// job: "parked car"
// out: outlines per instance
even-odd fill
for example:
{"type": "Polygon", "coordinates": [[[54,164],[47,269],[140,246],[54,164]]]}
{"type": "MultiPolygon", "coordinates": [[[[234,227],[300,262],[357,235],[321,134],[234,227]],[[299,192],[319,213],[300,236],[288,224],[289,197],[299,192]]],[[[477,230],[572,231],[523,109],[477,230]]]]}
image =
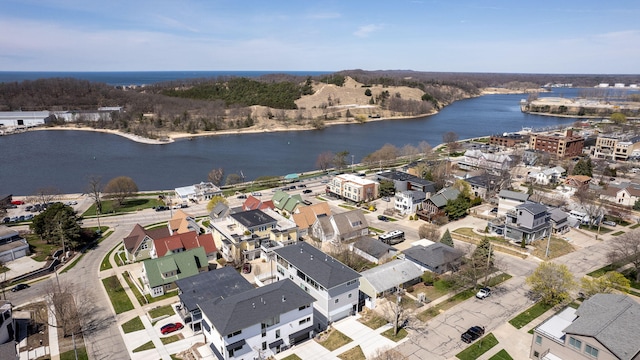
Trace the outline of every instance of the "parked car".
{"type": "Polygon", "coordinates": [[[33,214],[28,214],[26,215],[25,216],[25,220],[28,221],[32,220],[34,216],[33,214]]]}
{"type": "Polygon", "coordinates": [[[477,293],[475,298],[482,299],[489,297],[491,295],[491,291],[490,288],[486,287],[482,287],[477,293]]]}
{"type": "Polygon", "coordinates": [[[307,194],[312,193],[312,190],[308,189],[304,189],[306,190],[303,190],[303,194],[307,194]]]}
{"type": "Polygon", "coordinates": [[[461,340],[466,343],[471,343],[479,338],[484,335],[485,330],[484,327],[476,326],[472,326],[474,327],[469,328],[466,332],[461,335],[461,340]]]}
{"type": "Polygon", "coordinates": [[[304,184],[300,184],[299,183],[298,188],[306,188],[306,185],[304,184]]]}
{"type": "Polygon", "coordinates": [[[71,206],[72,205],[77,205],[77,201],[67,201],[66,203],[65,201],[65,205],[71,206]]]}
{"type": "Polygon", "coordinates": [[[261,192],[252,192],[251,195],[254,196],[262,196],[261,192]]]}
{"type": "Polygon", "coordinates": [[[390,198],[385,196],[385,197],[380,198],[384,201],[389,202],[390,200],[390,198]]]}
{"type": "Polygon", "coordinates": [[[497,213],[498,212],[498,208],[496,207],[495,207],[489,212],[493,213],[497,213]]]}
{"type": "Polygon", "coordinates": [[[291,186],[287,189],[291,190],[295,190],[296,188],[296,186],[294,185],[291,186]]]}
{"type": "Polygon", "coordinates": [[[4,219],[3,217],[2,223],[8,223],[12,220],[11,219],[10,217],[5,217],[4,219]]]}
{"type": "Polygon", "coordinates": [[[18,200],[15,200],[11,201],[11,204],[16,205],[23,205],[25,204],[24,201],[18,200]]]}
{"type": "Polygon", "coordinates": [[[160,211],[164,211],[169,210],[169,207],[167,206],[159,206],[155,208],[155,211],[159,212],[160,211]]]}
{"type": "Polygon", "coordinates": [[[388,217],[387,217],[383,215],[378,215],[377,219],[383,221],[387,221],[389,220],[388,217]]]}
{"type": "Polygon", "coordinates": [[[178,322],[176,323],[170,323],[163,326],[160,329],[161,334],[164,335],[168,334],[172,332],[177,331],[183,328],[184,327],[182,323],[178,322]]]}
{"type": "Polygon", "coordinates": [[[602,223],[605,225],[613,227],[617,226],[617,223],[613,221],[603,221],[602,223]]]}
{"type": "Polygon", "coordinates": [[[22,290],[31,287],[27,284],[22,283],[24,284],[19,284],[15,286],[11,289],[12,292],[16,292],[22,290]]]}
{"type": "Polygon", "coordinates": [[[242,194],[240,195],[239,196],[238,194],[237,199],[246,199],[247,197],[246,195],[242,194]]]}

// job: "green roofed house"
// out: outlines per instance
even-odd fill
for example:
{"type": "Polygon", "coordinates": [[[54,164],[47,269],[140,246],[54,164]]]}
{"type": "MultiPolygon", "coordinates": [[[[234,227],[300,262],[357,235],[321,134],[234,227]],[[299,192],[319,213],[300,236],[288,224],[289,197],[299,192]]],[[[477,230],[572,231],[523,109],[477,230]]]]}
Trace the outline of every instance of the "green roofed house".
{"type": "Polygon", "coordinates": [[[177,253],[168,252],[164,257],[145,260],[142,264],[142,281],[147,292],[153,297],[158,297],[170,291],[178,289],[174,281],[192,276],[199,273],[208,271],[208,263],[206,254],[204,248],[200,247],[177,253]]]}
{"type": "Polygon", "coordinates": [[[303,204],[303,199],[299,194],[291,195],[283,191],[277,191],[272,198],[273,205],[278,211],[284,215],[293,214],[298,204],[303,204]]]}

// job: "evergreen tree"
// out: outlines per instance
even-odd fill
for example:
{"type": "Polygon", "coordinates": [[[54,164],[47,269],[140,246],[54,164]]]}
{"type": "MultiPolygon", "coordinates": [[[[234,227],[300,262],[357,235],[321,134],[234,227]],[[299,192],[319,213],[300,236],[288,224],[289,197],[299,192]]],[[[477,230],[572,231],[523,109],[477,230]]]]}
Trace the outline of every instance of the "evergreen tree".
{"type": "Polygon", "coordinates": [[[466,216],[468,210],[470,206],[470,202],[469,198],[460,193],[456,199],[452,200],[448,200],[445,207],[445,211],[450,219],[455,220],[466,216]]]}
{"type": "Polygon", "coordinates": [[[449,230],[450,229],[447,229],[440,240],[440,243],[442,243],[453,248],[454,247],[454,243],[450,233],[449,230]]]}
{"type": "Polygon", "coordinates": [[[477,264],[480,266],[486,266],[487,262],[489,264],[489,268],[493,266],[493,258],[494,260],[493,249],[491,248],[491,244],[488,238],[484,237],[482,241],[478,245],[474,251],[472,255],[475,264],[477,264]]]}

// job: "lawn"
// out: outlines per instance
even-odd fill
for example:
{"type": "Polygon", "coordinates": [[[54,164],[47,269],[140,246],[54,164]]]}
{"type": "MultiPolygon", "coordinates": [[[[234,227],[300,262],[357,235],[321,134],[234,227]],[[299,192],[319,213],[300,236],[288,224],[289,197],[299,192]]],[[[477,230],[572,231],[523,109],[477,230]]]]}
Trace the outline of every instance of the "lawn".
{"type": "Polygon", "coordinates": [[[172,306],[170,305],[164,305],[166,306],[158,307],[153,309],[148,312],[151,319],[155,319],[165,315],[167,316],[171,316],[175,314],[175,312],[172,306]]]}
{"type": "Polygon", "coordinates": [[[32,259],[39,262],[43,262],[47,260],[48,257],[52,255],[54,251],[61,247],[57,244],[47,244],[47,242],[41,239],[38,235],[34,234],[27,234],[25,237],[28,242],[30,246],[30,250],[34,255],[31,256],[32,259]]]}
{"type": "Polygon", "coordinates": [[[377,329],[384,325],[385,325],[389,322],[385,319],[377,315],[372,311],[369,311],[359,319],[360,322],[365,325],[372,329],[377,329]]]}
{"type": "Polygon", "coordinates": [[[140,346],[132,351],[134,353],[152,349],[156,348],[155,347],[152,341],[148,341],[148,342],[140,346]]]}
{"type": "Polygon", "coordinates": [[[614,271],[618,268],[612,264],[610,264],[603,267],[593,271],[589,273],[587,273],[587,275],[592,277],[597,278],[601,276],[610,271],[614,271]]]}
{"type": "Polygon", "coordinates": [[[498,341],[492,333],[489,334],[480,339],[473,343],[468,347],[464,350],[457,354],[456,357],[462,360],[472,360],[476,359],[499,343],[498,341]]]}
{"type": "Polygon", "coordinates": [[[101,271],[107,270],[112,268],[112,266],[109,260],[109,258],[112,252],[118,248],[120,246],[117,246],[115,247],[107,253],[107,254],[103,259],[101,263],[100,270],[101,271]]]}
{"type": "Polygon", "coordinates": [[[300,357],[295,354],[292,354],[282,359],[283,360],[303,360],[300,357]]]}
{"type": "Polygon", "coordinates": [[[532,306],[509,321],[509,323],[517,329],[521,328],[553,307],[542,302],[538,302],[532,306]]]}
{"type": "Polygon", "coordinates": [[[173,290],[160,296],[154,297],[153,297],[149,294],[145,294],[146,301],[148,304],[162,300],[174,297],[178,295],[178,291],[177,290],[173,290]]]}
{"type": "MultiPolygon", "coordinates": [[[[119,207],[116,200],[102,200],[102,211],[101,215],[132,212],[154,207],[156,206],[165,205],[163,201],[156,197],[154,198],[129,198],[119,207]]],[[[96,216],[96,207],[94,202],[82,215],[82,217],[92,217],[96,216]]]]}
{"type": "Polygon", "coordinates": [[[162,343],[165,345],[181,340],[183,337],[178,334],[179,335],[172,335],[168,337],[165,337],[161,338],[162,343]]]}
{"type": "Polygon", "coordinates": [[[511,274],[501,273],[500,274],[492,277],[488,279],[487,284],[487,286],[492,287],[497,285],[512,278],[511,274]]]}
{"type": "Polygon", "coordinates": [[[75,266],[77,265],[77,264],[85,254],[84,253],[80,253],[74,260],[71,264],[67,265],[61,272],[60,270],[60,274],[64,273],[70,270],[75,266]]]}
{"type": "Polygon", "coordinates": [[[109,277],[102,280],[104,286],[108,294],[115,311],[117,315],[118,314],[134,309],[134,307],[117,277],[115,275],[110,277],[109,277]]]}
{"type": "Polygon", "coordinates": [[[133,282],[133,281],[130,276],[130,272],[125,272],[124,271],[123,276],[129,287],[131,289],[135,296],[139,304],[139,305],[143,305],[147,303],[145,298],[140,292],[133,282]]]}
{"type": "Polygon", "coordinates": [[[399,329],[398,333],[394,336],[394,330],[395,329],[391,328],[381,333],[382,336],[384,336],[393,341],[396,342],[400,341],[408,335],[408,332],[403,328],[399,329]]]}
{"type": "Polygon", "coordinates": [[[339,359],[346,360],[366,360],[366,358],[364,355],[360,346],[357,346],[339,355],[338,356],[339,359]]]}
{"type": "Polygon", "coordinates": [[[336,350],[342,346],[347,344],[353,340],[339,331],[334,329],[329,331],[329,335],[324,334],[318,339],[315,340],[330,351],[336,350]]]}
{"type": "Polygon", "coordinates": [[[638,223],[633,225],[629,228],[631,229],[635,229],[639,227],[640,227],[640,223],[638,223]]]}
{"type": "Polygon", "coordinates": [[[508,354],[506,350],[502,349],[497,353],[488,359],[491,360],[513,360],[513,358],[508,354]]]}
{"type": "Polygon", "coordinates": [[[446,310],[474,296],[476,292],[475,289],[468,289],[458,293],[445,301],[418,314],[417,318],[423,322],[425,322],[435,317],[445,310],[446,310]]]}
{"type": "Polygon", "coordinates": [[[615,236],[619,236],[625,233],[624,231],[618,231],[612,234],[610,235],[615,236]]]}
{"type": "Polygon", "coordinates": [[[121,325],[125,334],[141,330],[144,330],[144,326],[139,316],[134,318],[121,325]]]}
{"type": "Polygon", "coordinates": [[[84,347],[78,347],[77,350],[77,358],[76,355],[76,351],[72,350],[68,351],[65,352],[60,354],[60,360],[76,360],[74,359],[83,360],[89,360],[88,356],[84,347]]]}
{"type": "MultiPolygon", "coordinates": [[[[549,248],[549,259],[556,258],[565,255],[574,251],[575,249],[571,244],[564,240],[556,237],[552,236],[550,241],[549,248]]],[[[534,247],[532,254],[537,257],[541,259],[545,259],[546,251],[548,240],[549,239],[545,238],[534,242],[530,245],[534,247]]]]}

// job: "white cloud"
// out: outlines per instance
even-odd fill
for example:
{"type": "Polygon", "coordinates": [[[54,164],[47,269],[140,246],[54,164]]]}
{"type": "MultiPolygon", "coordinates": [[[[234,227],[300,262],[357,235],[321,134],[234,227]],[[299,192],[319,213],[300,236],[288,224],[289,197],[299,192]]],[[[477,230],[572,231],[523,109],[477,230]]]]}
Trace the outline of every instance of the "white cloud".
{"type": "Polygon", "coordinates": [[[358,37],[363,37],[361,38],[367,37],[372,33],[381,29],[382,27],[383,26],[373,24],[370,24],[359,27],[357,31],[354,32],[354,35],[358,37]]]}

